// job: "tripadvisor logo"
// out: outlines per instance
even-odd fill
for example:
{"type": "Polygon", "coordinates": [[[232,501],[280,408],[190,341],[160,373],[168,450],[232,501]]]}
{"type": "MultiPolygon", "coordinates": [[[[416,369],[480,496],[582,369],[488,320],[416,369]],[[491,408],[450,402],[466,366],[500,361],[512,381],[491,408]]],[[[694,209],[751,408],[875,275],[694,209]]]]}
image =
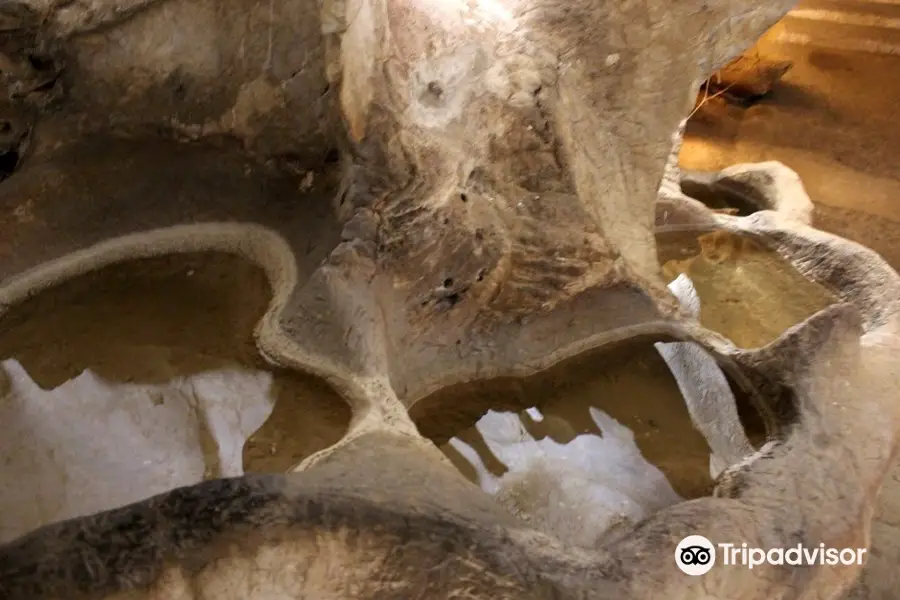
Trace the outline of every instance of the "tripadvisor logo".
{"type": "Polygon", "coordinates": [[[745,543],[740,544],[726,543],[713,544],[709,539],[698,535],[690,535],[682,540],[675,549],[675,562],[679,569],[687,575],[698,576],[709,572],[716,563],[718,553],[721,564],[727,566],[743,566],[749,569],[765,564],[774,565],[808,566],[817,565],[862,565],[867,549],[863,548],[829,548],[822,544],[817,547],[807,548],[801,544],[787,548],[773,548],[766,550],[749,546],[745,543]]]}
{"type": "Polygon", "coordinates": [[[716,564],[716,550],[711,541],[701,535],[690,535],[683,539],[678,545],[675,552],[675,562],[681,571],[688,575],[697,576],[705,574],[716,564]]]}

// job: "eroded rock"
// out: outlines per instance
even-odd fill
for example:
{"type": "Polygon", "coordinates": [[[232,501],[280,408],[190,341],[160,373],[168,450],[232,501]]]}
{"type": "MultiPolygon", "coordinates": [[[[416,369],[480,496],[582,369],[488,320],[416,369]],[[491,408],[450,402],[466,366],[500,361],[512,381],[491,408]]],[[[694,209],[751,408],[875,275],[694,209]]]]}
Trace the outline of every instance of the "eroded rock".
{"type": "MultiPolygon", "coordinates": [[[[605,597],[698,598],[836,597],[854,581],[862,565],[715,570],[700,578],[685,578],[672,561],[675,546],[688,533],[764,546],[866,546],[875,499],[897,446],[896,377],[898,276],[872,252],[810,228],[800,218],[766,210],[745,218],[715,214],[671,186],[658,198],[661,179],[678,178],[670,157],[698,84],[748,46],[793,3],[732,1],[669,3],[511,1],[496,4],[365,0],[316,4],[303,0],[275,4],[102,1],[30,4],[21,15],[40,15],[38,33],[66,59],[65,98],[53,113],[36,111],[31,152],[0,189],[4,236],[0,244],[1,308],[77,274],[134,257],[210,249],[242,254],[266,268],[274,298],[255,329],[258,349],[270,362],[323,378],[349,402],[354,414],[347,436],[288,475],[247,476],[184,487],[122,508],[42,528],[0,548],[0,595],[11,600],[45,598],[313,596],[324,598],[419,597],[426,592],[489,598],[605,597]],[[699,343],[765,416],[773,444],[720,479],[718,495],[665,507],[588,551],[523,524],[451,469],[445,457],[419,434],[409,413],[434,408],[426,399],[467,382],[528,376],[589,350],[614,352],[618,343],[638,340],[699,343]],[[713,228],[756,239],[814,283],[833,289],[842,302],[822,308],[763,347],[742,349],[684,317],[660,276],[653,228],[659,214],[678,217],[683,228],[713,228]]],[[[24,28],[31,17],[13,15],[10,27],[24,28]]]]}

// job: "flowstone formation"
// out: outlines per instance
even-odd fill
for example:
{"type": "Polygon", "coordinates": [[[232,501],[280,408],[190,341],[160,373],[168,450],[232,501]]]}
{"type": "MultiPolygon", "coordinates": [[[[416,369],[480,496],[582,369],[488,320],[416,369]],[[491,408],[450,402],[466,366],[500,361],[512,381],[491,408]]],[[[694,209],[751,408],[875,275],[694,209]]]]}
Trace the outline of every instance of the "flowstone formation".
{"type": "MultiPolygon", "coordinates": [[[[719,214],[681,193],[674,154],[699,84],[742,51],[789,9],[790,1],[603,2],[394,0],[247,2],[243,0],[88,0],[64,3],[37,0],[2,5],[4,74],[9,99],[6,149],[12,175],[0,185],[0,307],[4,310],[62,281],[112,263],[174,253],[222,251],[250,258],[266,271],[274,296],[254,335],[259,352],[272,364],[323,379],[347,401],[354,413],[345,437],[286,475],[249,475],[183,487],[127,506],[43,527],[0,548],[0,598],[490,598],[838,598],[858,577],[861,565],[716,569],[702,577],[685,577],[672,560],[676,544],[690,533],[762,547],[865,547],[880,486],[895,454],[898,422],[894,399],[900,279],[874,252],[809,227],[806,192],[776,164],[731,173],[763,209],[743,218],[719,214]],[[770,443],[720,474],[715,495],[670,505],[586,549],[519,521],[456,472],[423,436],[446,411],[474,422],[487,408],[471,400],[471,386],[500,379],[522,379],[589,352],[613,354],[636,342],[691,342],[706,350],[765,419],[770,443]],[[760,348],[740,348],[679,309],[660,274],[657,239],[672,233],[749,238],[838,299],[760,348]]],[[[729,414],[707,393],[691,415],[709,424],[729,414]]]]}

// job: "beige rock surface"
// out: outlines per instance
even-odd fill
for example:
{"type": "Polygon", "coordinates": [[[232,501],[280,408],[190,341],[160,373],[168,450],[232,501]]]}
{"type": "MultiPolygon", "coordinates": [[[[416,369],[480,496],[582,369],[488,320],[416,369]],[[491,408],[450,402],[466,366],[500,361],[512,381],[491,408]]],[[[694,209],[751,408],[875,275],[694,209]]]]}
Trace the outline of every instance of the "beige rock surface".
{"type": "MultiPolygon", "coordinates": [[[[305,373],[327,383],[353,410],[346,436],[306,458],[294,473],[216,479],[181,488],[111,511],[50,525],[0,547],[0,595],[13,600],[80,595],[85,598],[257,597],[416,598],[428,591],[478,598],[620,597],[635,598],[834,598],[854,583],[862,565],[720,569],[688,579],[671,560],[678,542],[690,532],[760,545],[867,546],[877,496],[897,448],[896,373],[900,278],[876,253],[807,226],[804,212],[761,211],[742,218],[716,214],[673,188],[657,196],[698,83],[749,45],[790,7],[792,2],[568,2],[512,0],[498,3],[361,0],[351,2],[201,3],[172,0],[153,3],[100,1],[15,5],[6,9],[12,107],[20,114],[7,145],[15,171],[0,187],[0,303],[4,316],[31,297],[41,298],[62,281],[125,260],[207,251],[237,254],[262,268],[270,284],[270,303],[254,319],[253,347],[273,366],[305,373]],[[472,424],[487,408],[479,390],[551,387],[557,370],[608,363],[632,343],[695,342],[715,357],[745,403],[760,413],[770,444],[719,478],[716,493],[663,508],[587,550],[525,524],[459,475],[423,433],[448,429],[447,416],[472,424]],[[772,270],[803,288],[830,291],[801,305],[802,321],[744,348],[679,312],[659,269],[658,227],[697,238],[712,232],[770,253],[772,270]]],[[[767,179],[742,181],[764,197],[767,179]]]]}

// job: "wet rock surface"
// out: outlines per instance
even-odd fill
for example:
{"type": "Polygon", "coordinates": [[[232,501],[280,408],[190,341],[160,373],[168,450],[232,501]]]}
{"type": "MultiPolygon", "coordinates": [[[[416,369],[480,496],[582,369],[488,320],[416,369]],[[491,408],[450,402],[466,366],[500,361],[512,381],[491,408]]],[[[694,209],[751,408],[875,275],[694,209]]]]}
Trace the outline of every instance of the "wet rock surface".
{"type": "MultiPolygon", "coordinates": [[[[826,597],[847,589],[860,573],[861,565],[715,570],[700,578],[685,578],[671,559],[678,541],[690,533],[760,545],[866,546],[876,498],[896,448],[897,274],[872,251],[809,227],[805,190],[779,165],[751,166],[719,178],[740,183],[765,208],[742,218],[713,212],[685,194],[673,161],[697,85],[741,52],[788,9],[791,2],[654,4],[521,2],[453,4],[379,1],[263,4],[91,0],[64,4],[34,2],[8,14],[7,30],[26,30],[63,70],[60,98],[29,113],[28,144],[0,189],[0,319],[58,292],[65,281],[117,263],[208,251],[237,255],[262,270],[270,288],[263,314],[240,313],[254,323],[252,339],[231,339],[267,369],[302,371],[326,397],[347,403],[349,426],[290,473],[220,478],[163,492],[149,485],[133,492],[137,503],[41,528],[0,547],[0,596],[11,598],[218,597],[415,598],[430,590],[486,598],[614,597],[765,598],[786,594],[826,597]],[[569,361],[611,369],[639,341],[655,358],[642,383],[667,378],[656,343],[694,344],[719,365],[732,393],[726,398],[677,392],[704,389],[696,371],[683,370],[664,386],[672,401],[658,428],[672,438],[655,447],[616,428],[641,412],[624,385],[595,390],[607,414],[587,410],[601,435],[572,439],[618,455],[665,500],[631,513],[605,535],[566,539],[578,520],[513,509],[531,486],[526,467],[505,500],[493,498],[464,478],[437,447],[492,409],[523,410],[541,403],[565,416],[566,393],[554,400],[544,377],[569,361]],[[725,271],[743,283],[765,280],[803,299],[763,336],[744,339],[726,324],[697,320],[669,292],[659,262],[658,226],[716,235],[680,272],[694,277],[705,308],[717,303],[727,285],[703,286],[725,271]],[[715,408],[725,400],[756,416],[765,449],[723,469],[709,498],[709,449],[688,422],[734,428],[736,415],[715,408]],[[695,464],[653,465],[675,441],[698,449],[695,464]],[[721,239],[746,239],[753,243],[721,256],[721,239]]],[[[228,456],[247,469],[261,446],[302,433],[250,435],[261,421],[238,410],[243,451],[228,456]]],[[[202,478],[200,459],[172,487],[202,478]]],[[[255,278],[236,265],[230,277],[238,287],[255,278]]],[[[25,379],[4,378],[5,394],[15,396],[25,379]]],[[[50,309],[38,310],[16,326],[33,327],[50,309]]],[[[544,457],[562,455],[543,438],[544,457]]],[[[625,369],[622,379],[642,379],[640,370],[625,369]]]]}

